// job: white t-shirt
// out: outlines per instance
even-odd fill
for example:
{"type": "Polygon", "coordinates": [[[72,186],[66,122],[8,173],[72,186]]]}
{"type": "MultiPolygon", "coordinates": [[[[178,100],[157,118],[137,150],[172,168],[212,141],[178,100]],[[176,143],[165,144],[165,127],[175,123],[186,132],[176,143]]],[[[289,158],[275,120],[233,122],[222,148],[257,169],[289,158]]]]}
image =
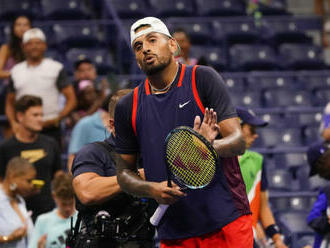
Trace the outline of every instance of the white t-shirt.
{"type": "Polygon", "coordinates": [[[26,61],[19,63],[12,68],[11,73],[11,77],[9,85],[9,91],[15,93],[17,99],[24,95],[33,95],[38,96],[42,98],[43,104],[44,120],[52,119],[57,117],[60,111],[60,94],[62,89],[69,85],[65,71],[62,64],[58,62],[48,58],[44,58],[40,64],[36,66],[29,66],[26,61]]]}

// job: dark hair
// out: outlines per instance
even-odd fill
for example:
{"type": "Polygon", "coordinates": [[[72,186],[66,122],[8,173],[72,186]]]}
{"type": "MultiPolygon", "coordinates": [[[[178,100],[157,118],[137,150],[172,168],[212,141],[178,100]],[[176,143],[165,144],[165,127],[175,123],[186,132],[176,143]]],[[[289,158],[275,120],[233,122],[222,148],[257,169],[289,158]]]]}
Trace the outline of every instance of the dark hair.
{"type": "Polygon", "coordinates": [[[184,28],[183,28],[180,27],[176,28],[172,34],[173,36],[174,34],[175,33],[184,33],[188,40],[191,41],[191,37],[190,36],[184,28]]]}
{"type": "Polygon", "coordinates": [[[9,49],[11,54],[15,61],[16,62],[20,62],[26,59],[22,48],[22,39],[16,36],[14,30],[15,24],[18,19],[22,17],[26,18],[30,23],[30,26],[32,26],[32,22],[30,18],[28,16],[22,15],[18,15],[13,21],[11,26],[11,30],[9,42],[9,49]]]}
{"type": "Polygon", "coordinates": [[[111,97],[111,98],[109,102],[108,109],[109,114],[112,119],[114,116],[115,108],[120,99],[132,91],[132,89],[123,89],[118,91],[111,97]]]}
{"type": "Polygon", "coordinates": [[[72,184],[72,177],[68,174],[62,171],[60,171],[56,173],[53,180],[52,181],[52,191],[55,195],[57,197],[64,200],[69,200],[73,198],[74,198],[74,192],[72,184]]]}
{"type": "Polygon", "coordinates": [[[330,180],[330,149],[329,149],[323,153],[317,160],[314,164],[315,167],[319,176],[325,179],[330,180]]]}
{"type": "Polygon", "coordinates": [[[94,65],[90,59],[88,58],[83,58],[85,59],[80,59],[76,61],[75,61],[74,65],[74,69],[77,70],[81,64],[86,63],[93,65],[94,65]]]}
{"type": "Polygon", "coordinates": [[[31,169],[35,169],[34,167],[28,160],[17,156],[18,157],[12,157],[14,158],[10,159],[7,165],[6,172],[6,178],[10,173],[15,175],[16,176],[21,176],[31,169]]]}
{"type": "Polygon", "coordinates": [[[42,106],[42,100],[40,97],[31,95],[24,95],[18,99],[15,103],[15,113],[20,112],[24,113],[26,111],[31,107],[38,106],[42,106]]]}

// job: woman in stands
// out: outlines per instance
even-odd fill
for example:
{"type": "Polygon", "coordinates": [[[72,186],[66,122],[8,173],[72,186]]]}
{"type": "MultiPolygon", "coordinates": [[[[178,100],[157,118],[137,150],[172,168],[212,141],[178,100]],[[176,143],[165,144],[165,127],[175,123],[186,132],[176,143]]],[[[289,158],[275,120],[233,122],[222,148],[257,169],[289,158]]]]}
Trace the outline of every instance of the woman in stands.
{"type": "Polygon", "coordinates": [[[36,171],[33,165],[23,158],[15,157],[9,161],[4,179],[0,187],[0,247],[5,248],[26,248],[27,246],[33,230],[33,223],[29,213],[26,208],[25,202],[23,198],[35,193],[35,188],[33,185],[33,180],[36,176],[36,171]]]}
{"type": "Polygon", "coordinates": [[[7,83],[10,76],[10,70],[15,64],[20,62],[24,60],[24,54],[22,48],[22,39],[24,32],[31,28],[31,21],[28,17],[24,16],[19,16],[14,19],[11,29],[10,39],[8,44],[3,44],[0,49],[0,79],[5,79],[4,83],[7,83]]]}

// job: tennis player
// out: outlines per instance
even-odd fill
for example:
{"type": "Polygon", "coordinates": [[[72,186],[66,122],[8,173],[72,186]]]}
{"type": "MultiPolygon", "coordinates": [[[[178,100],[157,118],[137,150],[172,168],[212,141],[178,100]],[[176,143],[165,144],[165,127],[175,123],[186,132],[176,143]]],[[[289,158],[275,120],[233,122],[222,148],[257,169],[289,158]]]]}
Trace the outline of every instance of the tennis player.
{"type": "Polygon", "coordinates": [[[176,41],[171,36],[165,24],[159,19],[152,17],[146,17],[135,22],[131,27],[131,45],[136,57],[137,64],[146,75],[146,80],[118,103],[115,113],[116,142],[117,150],[121,155],[118,162],[118,181],[123,190],[138,196],[154,198],[159,204],[170,204],[157,229],[162,248],[175,247],[249,248],[253,246],[253,240],[251,214],[244,184],[236,155],[244,154],[245,144],[235,110],[231,103],[223,81],[219,74],[211,68],[204,66],[192,67],[177,63],[174,57],[179,48],[176,41]],[[166,167],[164,156],[164,142],[167,135],[174,128],[182,125],[192,127],[210,141],[220,157],[219,164],[214,180],[205,188],[184,193],[176,186],[168,187],[166,167]],[[146,181],[141,180],[137,175],[135,163],[139,153],[142,158],[146,181]],[[214,138],[219,134],[219,139],[214,138]]]}

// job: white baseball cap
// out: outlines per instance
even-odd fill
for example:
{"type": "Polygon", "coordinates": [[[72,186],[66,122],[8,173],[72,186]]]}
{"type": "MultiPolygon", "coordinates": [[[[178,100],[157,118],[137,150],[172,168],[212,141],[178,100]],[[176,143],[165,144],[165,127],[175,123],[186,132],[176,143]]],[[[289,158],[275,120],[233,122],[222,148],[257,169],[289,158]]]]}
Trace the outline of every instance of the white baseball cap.
{"type": "Polygon", "coordinates": [[[22,40],[23,44],[26,43],[32,39],[34,39],[36,38],[41,40],[45,42],[46,41],[46,37],[42,30],[38,28],[33,28],[28,30],[23,34],[23,38],[22,40]]]}
{"type": "Polygon", "coordinates": [[[153,17],[145,17],[147,18],[140,19],[134,23],[131,27],[130,33],[131,41],[131,45],[133,45],[134,40],[139,37],[146,34],[153,32],[161,33],[171,38],[172,38],[167,27],[166,26],[160,19],[153,17]],[[140,27],[140,26],[144,26],[145,25],[150,26],[140,31],[136,32],[136,29],[140,27]]]}

